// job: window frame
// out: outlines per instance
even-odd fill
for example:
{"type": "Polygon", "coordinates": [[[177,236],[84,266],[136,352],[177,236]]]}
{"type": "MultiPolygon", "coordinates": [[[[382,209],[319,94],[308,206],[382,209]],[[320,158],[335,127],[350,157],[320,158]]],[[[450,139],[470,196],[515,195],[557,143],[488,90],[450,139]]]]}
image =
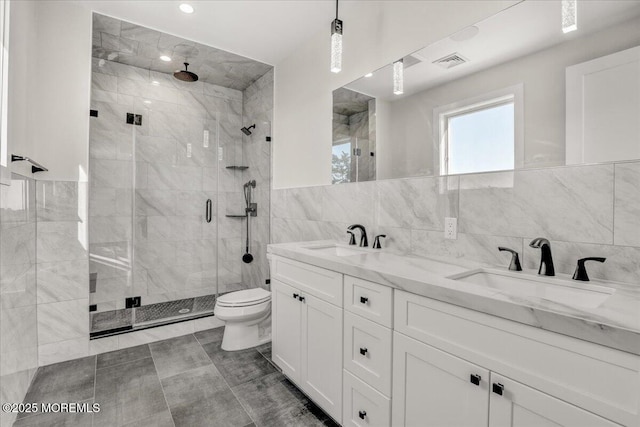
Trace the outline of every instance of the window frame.
{"type": "Polygon", "coordinates": [[[8,139],[8,76],[9,54],[9,34],[10,0],[0,0],[0,97],[0,185],[11,185],[11,176],[9,167],[10,157],[8,139]]]}
{"type": "MultiPolygon", "coordinates": [[[[450,118],[499,106],[512,102],[514,107],[514,170],[524,167],[524,85],[521,83],[482,94],[434,108],[433,112],[434,146],[434,169],[438,175],[448,175],[448,149],[449,145],[448,136],[448,122],[450,118]]],[[[491,171],[477,171],[472,173],[482,173],[491,171]]]]}

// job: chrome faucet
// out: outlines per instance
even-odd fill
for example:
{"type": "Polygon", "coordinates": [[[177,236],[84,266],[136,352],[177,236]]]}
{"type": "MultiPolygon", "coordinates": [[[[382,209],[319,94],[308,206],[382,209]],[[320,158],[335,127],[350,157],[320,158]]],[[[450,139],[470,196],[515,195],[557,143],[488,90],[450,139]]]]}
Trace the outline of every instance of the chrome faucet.
{"type": "Polygon", "coordinates": [[[550,242],[544,238],[539,237],[534,239],[530,242],[529,246],[533,248],[541,248],[541,260],[538,273],[543,275],[550,276],[555,276],[555,272],[550,246],[550,242]]]}
{"type": "Polygon", "coordinates": [[[350,226],[349,225],[348,230],[353,231],[351,230],[359,229],[361,232],[361,237],[359,246],[362,247],[368,247],[368,241],[366,232],[365,227],[359,224],[354,224],[350,226]]]}

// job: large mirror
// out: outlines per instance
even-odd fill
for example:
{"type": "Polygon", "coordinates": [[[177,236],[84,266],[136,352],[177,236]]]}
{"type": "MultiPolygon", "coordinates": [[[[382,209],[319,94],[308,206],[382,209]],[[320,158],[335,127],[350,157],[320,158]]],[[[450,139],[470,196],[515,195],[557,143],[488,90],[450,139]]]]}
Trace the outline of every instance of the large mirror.
{"type": "Polygon", "coordinates": [[[442,175],[640,159],[640,1],[578,1],[566,18],[577,17],[575,28],[563,28],[562,1],[534,1],[528,0],[400,59],[401,64],[390,64],[333,92],[333,183],[430,175],[442,175]]]}

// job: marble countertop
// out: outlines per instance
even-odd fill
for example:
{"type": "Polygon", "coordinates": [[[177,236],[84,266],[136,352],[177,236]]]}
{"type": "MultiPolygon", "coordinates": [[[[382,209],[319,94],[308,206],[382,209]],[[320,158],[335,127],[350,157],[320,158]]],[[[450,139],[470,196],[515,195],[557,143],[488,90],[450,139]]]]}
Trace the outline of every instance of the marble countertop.
{"type": "MultiPolygon", "coordinates": [[[[598,285],[616,289],[612,295],[596,308],[587,308],[571,304],[564,304],[540,297],[517,294],[483,285],[461,282],[447,277],[479,268],[486,268],[506,270],[505,266],[491,266],[461,259],[438,257],[425,258],[395,254],[384,250],[362,249],[362,254],[339,256],[312,249],[316,247],[336,245],[348,248],[354,248],[331,241],[314,241],[276,244],[268,244],[268,256],[277,255],[385,285],[405,291],[558,333],[640,355],[640,287],[629,284],[592,280],[587,286],[598,285]]],[[[536,271],[517,272],[525,277],[537,277],[536,271]]],[[[572,279],[565,275],[558,275],[557,279],[572,279]]]]}

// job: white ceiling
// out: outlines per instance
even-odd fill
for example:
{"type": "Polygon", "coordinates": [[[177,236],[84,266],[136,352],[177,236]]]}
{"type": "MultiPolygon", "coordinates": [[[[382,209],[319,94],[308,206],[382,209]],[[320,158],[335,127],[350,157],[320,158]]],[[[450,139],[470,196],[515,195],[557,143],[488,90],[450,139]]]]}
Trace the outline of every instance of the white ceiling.
{"type": "Polygon", "coordinates": [[[278,1],[260,0],[249,1],[239,0],[229,1],[181,0],[74,0],[74,2],[94,11],[231,52],[272,65],[285,58],[299,46],[323,29],[329,34],[331,21],[335,18],[335,2],[331,0],[282,0],[278,1]],[[178,8],[181,3],[190,3],[196,10],[190,15],[182,13],[178,8]]]}

